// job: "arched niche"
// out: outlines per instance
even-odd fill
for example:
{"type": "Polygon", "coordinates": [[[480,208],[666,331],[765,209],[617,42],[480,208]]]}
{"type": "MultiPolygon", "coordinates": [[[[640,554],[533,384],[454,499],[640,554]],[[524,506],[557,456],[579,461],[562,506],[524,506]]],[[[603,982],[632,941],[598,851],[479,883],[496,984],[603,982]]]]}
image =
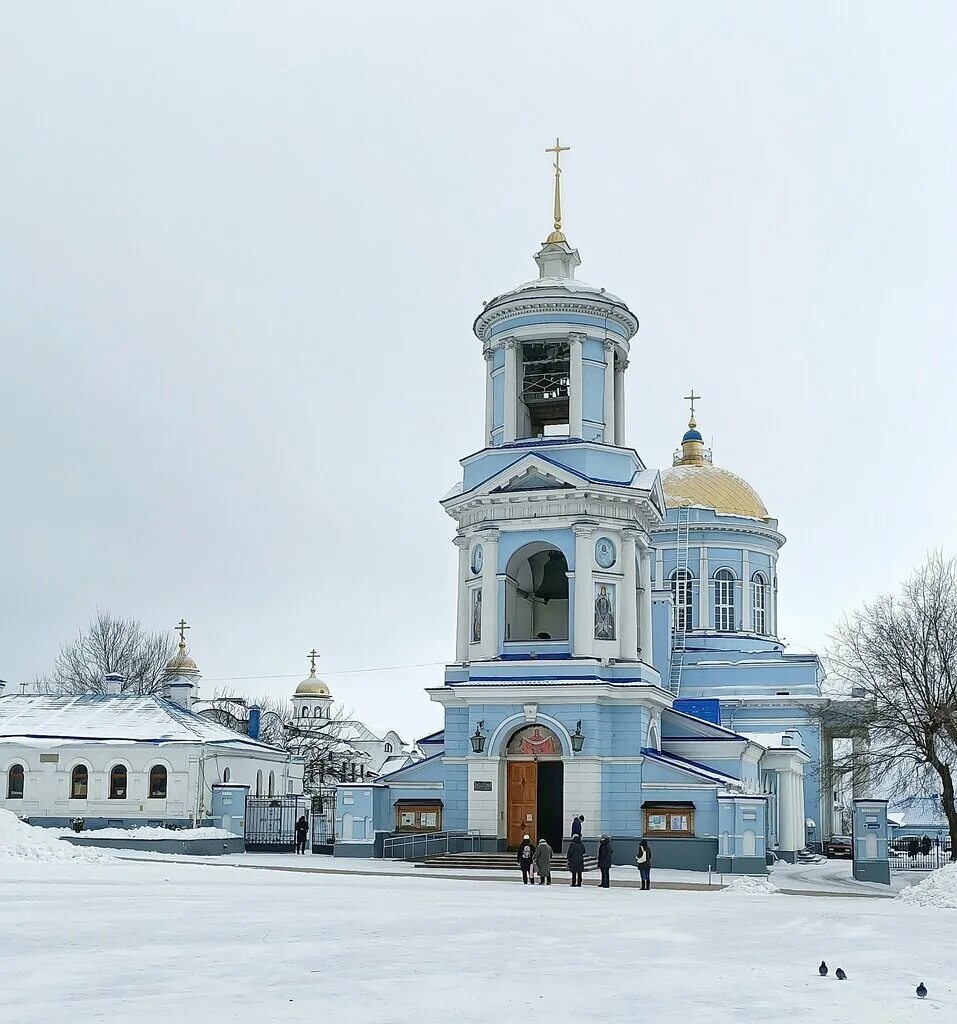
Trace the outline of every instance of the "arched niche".
{"type": "Polygon", "coordinates": [[[569,639],[569,593],[568,564],[564,553],[555,545],[542,541],[525,544],[510,557],[506,569],[505,642],[563,640],[569,639]]]}

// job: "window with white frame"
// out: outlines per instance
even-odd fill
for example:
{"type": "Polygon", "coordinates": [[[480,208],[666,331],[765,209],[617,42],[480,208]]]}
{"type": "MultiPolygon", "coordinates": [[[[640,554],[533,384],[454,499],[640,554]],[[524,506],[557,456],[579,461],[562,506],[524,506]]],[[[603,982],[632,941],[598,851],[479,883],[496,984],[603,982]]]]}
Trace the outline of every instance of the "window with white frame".
{"type": "Polygon", "coordinates": [[[690,571],[686,569],[678,569],[671,575],[671,587],[674,600],[676,629],[680,631],[686,631],[693,628],[693,593],[694,579],[690,571]]]}
{"type": "Polygon", "coordinates": [[[389,754],[393,753],[393,746],[391,742],[386,742],[384,745],[384,752],[389,754]]]}
{"type": "Polygon", "coordinates": [[[760,572],[755,572],[752,577],[751,584],[752,612],[752,627],[755,633],[767,634],[767,597],[768,589],[765,576],[760,572]]]}
{"type": "Polygon", "coordinates": [[[735,577],[729,569],[722,569],[715,573],[714,582],[715,606],[715,629],[722,631],[731,631],[736,628],[735,619],[735,577]]]}

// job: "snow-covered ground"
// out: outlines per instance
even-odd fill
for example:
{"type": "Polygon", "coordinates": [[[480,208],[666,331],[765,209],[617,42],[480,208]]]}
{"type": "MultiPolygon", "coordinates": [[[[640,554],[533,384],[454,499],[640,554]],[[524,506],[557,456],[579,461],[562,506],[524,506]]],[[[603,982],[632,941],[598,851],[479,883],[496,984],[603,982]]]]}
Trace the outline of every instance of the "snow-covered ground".
{"type": "Polygon", "coordinates": [[[311,1020],[432,1024],[527,1020],[628,1022],[701,1020],[714,1024],[762,1024],[785,1016],[791,1023],[951,1021],[957,1008],[953,934],[955,911],[910,905],[902,900],[812,898],[666,890],[536,887],[402,875],[308,873],[205,866],[170,859],[163,863],[11,860],[0,865],[0,932],[6,937],[0,968],[3,1018],[21,1024],[116,1024],[169,1019],[181,1024],[301,1022],[311,1020]],[[820,959],[848,972],[846,983],[816,975],[820,959]],[[922,980],[931,993],[922,1004],[913,993],[922,980]]]}

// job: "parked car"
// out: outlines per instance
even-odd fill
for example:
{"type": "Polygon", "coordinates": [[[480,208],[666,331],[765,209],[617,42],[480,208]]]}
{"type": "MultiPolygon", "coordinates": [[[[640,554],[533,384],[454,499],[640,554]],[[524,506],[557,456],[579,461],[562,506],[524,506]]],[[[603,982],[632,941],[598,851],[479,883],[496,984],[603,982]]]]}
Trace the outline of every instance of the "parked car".
{"type": "Polygon", "coordinates": [[[836,858],[840,857],[849,858],[853,858],[853,846],[851,837],[842,835],[833,835],[824,845],[824,852],[826,857],[831,858],[836,858]]]}

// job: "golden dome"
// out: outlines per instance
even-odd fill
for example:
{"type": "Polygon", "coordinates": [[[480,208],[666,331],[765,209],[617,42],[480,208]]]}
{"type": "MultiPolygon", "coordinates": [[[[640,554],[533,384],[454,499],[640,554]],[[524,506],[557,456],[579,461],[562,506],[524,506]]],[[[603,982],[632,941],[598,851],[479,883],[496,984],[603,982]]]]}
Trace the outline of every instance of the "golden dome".
{"type": "Polygon", "coordinates": [[[330,691],[326,684],[313,675],[302,681],[297,687],[294,694],[295,697],[331,697],[330,691]]]}
{"type": "Polygon", "coordinates": [[[181,640],[177,652],[167,663],[165,669],[166,674],[171,677],[176,676],[197,676],[201,674],[194,660],[188,656],[185,642],[181,640]]]}
{"type": "Polygon", "coordinates": [[[661,476],[667,507],[674,508],[686,505],[699,508],[711,509],[720,514],[767,520],[770,516],[761,498],[747,482],[730,471],[703,462],[699,464],[678,465],[662,472],[661,476]]]}

